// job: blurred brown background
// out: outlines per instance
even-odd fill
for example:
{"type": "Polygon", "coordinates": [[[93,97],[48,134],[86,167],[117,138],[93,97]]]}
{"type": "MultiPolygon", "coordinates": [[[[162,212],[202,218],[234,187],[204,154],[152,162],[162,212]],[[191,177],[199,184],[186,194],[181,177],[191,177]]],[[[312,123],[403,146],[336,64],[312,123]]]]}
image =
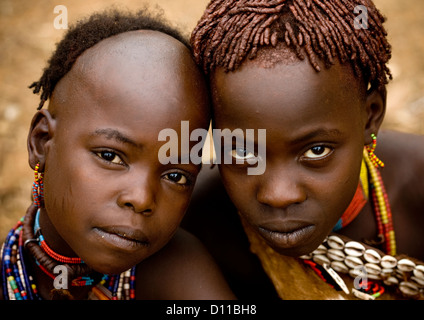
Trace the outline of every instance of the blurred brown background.
{"type": "MultiPolygon", "coordinates": [[[[65,5],[68,11],[68,23],[71,24],[95,11],[99,11],[112,5],[118,8],[133,10],[139,9],[145,4],[162,8],[166,17],[183,30],[187,36],[198,20],[206,6],[208,0],[114,0],[91,1],[83,0],[66,1],[40,0],[31,1],[16,0],[0,0],[0,158],[0,239],[3,239],[8,231],[24,213],[30,202],[30,196],[33,173],[29,167],[27,159],[26,140],[29,124],[39,102],[39,96],[33,94],[27,87],[32,82],[38,80],[44,67],[57,42],[61,39],[65,31],[55,29],[53,23],[57,15],[53,11],[57,5],[65,5]]],[[[390,66],[395,79],[388,87],[388,109],[384,127],[424,135],[424,0],[375,0],[376,4],[388,19],[386,25],[393,48],[393,56],[390,66]]]]}

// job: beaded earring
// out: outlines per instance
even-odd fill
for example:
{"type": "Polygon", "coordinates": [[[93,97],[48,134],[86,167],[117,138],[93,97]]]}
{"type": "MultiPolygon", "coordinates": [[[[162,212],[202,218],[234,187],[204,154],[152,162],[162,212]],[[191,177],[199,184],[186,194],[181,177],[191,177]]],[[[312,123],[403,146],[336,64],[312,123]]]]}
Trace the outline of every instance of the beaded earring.
{"type": "Polygon", "coordinates": [[[34,170],[34,174],[33,193],[33,201],[35,205],[39,208],[40,208],[43,201],[44,201],[43,194],[43,182],[44,174],[41,172],[39,172],[40,164],[41,163],[37,163],[34,170]]]}
{"type": "Polygon", "coordinates": [[[372,139],[372,143],[371,146],[365,146],[366,149],[368,153],[369,158],[372,163],[376,168],[381,167],[383,168],[384,167],[384,163],[374,154],[375,149],[377,145],[377,137],[373,132],[371,135],[372,139]]]}

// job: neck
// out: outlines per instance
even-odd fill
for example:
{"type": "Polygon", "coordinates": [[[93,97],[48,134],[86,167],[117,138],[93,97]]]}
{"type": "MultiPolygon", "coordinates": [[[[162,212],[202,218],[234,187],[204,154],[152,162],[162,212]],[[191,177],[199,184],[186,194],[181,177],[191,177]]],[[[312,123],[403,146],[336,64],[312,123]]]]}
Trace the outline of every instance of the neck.
{"type": "Polygon", "coordinates": [[[348,225],[336,232],[347,237],[354,240],[362,242],[367,242],[366,238],[367,239],[378,239],[378,234],[376,220],[372,207],[370,200],[369,199],[357,217],[348,225]]]}
{"type": "Polygon", "coordinates": [[[369,245],[374,246],[391,255],[396,255],[396,246],[390,206],[382,179],[378,170],[371,161],[369,157],[368,151],[364,149],[362,165],[361,164],[360,184],[353,200],[349,207],[340,220],[334,231],[347,236],[358,241],[361,241],[369,245]],[[350,220],[344,225],[340,222],[344,220],[350,220]],[[362,192],[359,190],[362,185],[362,192]],[[351,213],[356,211],[356,215],[351,213]]]}
{"type": "Polygon", "coordinates": [[[67,243],[59,234],[50,219],[47,213],[44,207],[40,209],[39,223],[44,238],[49,247],[55,252],[62,255],[69,257],[77,257],[76,253],[75,253],[67,243]]]}
{"type": "MultiPolygon", "coordinates": [[[[37,264],[34,258],[30,256],[25,260],[31,263],[28,267],[28,272],[33,275],[35,281],[37,285],[37,289],[41,297],[46,300],[59,299],[65,300],[67,297],[58,297],[61,290],[59,290],[53,297],[53,293],[55,292],[54,280],[45,272],[37,264]]],[[[71,299],[78,300],[82,300],[86,299],[89,293],[93,286],[86,286],[74,287],[69,284],[67,291],[69,294],[71,299]]],[[[61,276],[60,273],[54,276],[61,276]]]]}
{"type": "MultiPolygon", "coordinates": [[[[26,249],[29,254],[33,273],[36,278],[36,283],[38,283],[39,291],[43,298],[50,298],[50,292],[55,289],[55,282],[57,287],[67,286],[70,293],[76,297],[86,294],[91,286],[81,287],[72,287],[72,280],[76,279],[81,276],[93,275],[92,270],[86,264],[76,263],[69,264],[54,259],[43,250],[43,243],[39,244],[41,238],[41,234],[35,235],[34,226],[37,230],[41,225],[41,221],[42,214],[37,220],[37,208],[34,206],[30,206],[23,222],[23,237],[26,249]],[[66,269],[56,268],[59,266],[64,266],[66,269]]],[[[100,281],[100,277],[96,276],[96,280],[100,281]]],[[[68,256],[63,258],[69,259],[68,256]]],[[[50,227],[46,229],[52,230],[50,227]]]]}

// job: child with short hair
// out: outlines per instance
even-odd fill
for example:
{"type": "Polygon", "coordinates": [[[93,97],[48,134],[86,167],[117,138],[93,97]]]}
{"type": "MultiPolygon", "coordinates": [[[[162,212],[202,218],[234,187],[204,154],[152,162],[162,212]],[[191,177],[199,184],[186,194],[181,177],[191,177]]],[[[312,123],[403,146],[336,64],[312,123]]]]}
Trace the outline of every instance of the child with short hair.
{"type": "MultiPolygon", "coordinates": [[[[220,229],[212,229],[229,242],[241,244],[231,253],[215,247],[220,242],[210,241],[208,245],[210,251],[216,254],[236,293],[243,297],[272,297],[276,294],[283,299],[327,299],[374,298],[385,292],[381,297],[423,298],[424,275],[423,270],[424,244],[424,137],[416,135],[379,130],[386,110],[386,86],[391,78],[387,64],[391,56],[391,49],[383,24],[385,19],[370,0],[351,1],[285,0],[212,0],[192,33],[191,41],[196,60],[210,78],[213,102],[213,124],[215,128],[266,129],[266,172],[262,175],[246,175],[247,168],[254,165],[251,160],[264,161],[256,151],[232,146],[230,152],[235,160],[229,164],[221,162],[219,167],[222,183],[232,203],[220,191],[220,185],[210,178],[204,184],[216,186],[216,190],[201,185],[193,203],[215,203],[209,219],[204,206],[191,210],[200,212],[198,218],[191,212],[184,224],[207,243],[209,237],[202,225],[203,219],[215,220],[220,229]],[[269,279],[248,281],[262,277],[256,262],[247,252],[248,246],[256,254],[269,279]],[[358,275],[356,266],[367,272],[369,285],[353,282],[358,275]],[[239,227],[229,213],[239,212],[243,228],[239,227]],[[367,21],[358,21],[359,13],[366,11],[367,21]],[[402,259],[399,252],[412,257],[402,259]],[[333,231],[340,235],[330,238],[333,231]],[[243,241],[246,233],[249,242],[243,241]],[[337,271],[343,280],[334,275],[337,271]]],[[[256,139],[255,146],[262,142],[256,139]]]]}
{"type": "MultiPolygon", "coordinates": [[[[111,11],[93,15],[75,25],[58,45],[40,80],[31,85],[36,93],[41,92],[41,102],[31,124],[28,137],[29,165],[34,169],[33,202],[26,214],[10,232],[2,248],[1,263],[1,298],[30,300],[53,299],[229,299],[234,297],[211,257],[197,239],[178,227],[188,205],[195,181],[202,166],[192,163],[160,164],[158,152],[162,144],[157,140],[161,129],[169,128],[179,132],[182,119],[190,121],[190,129],[208,128],[210,111],[207,88],[203,76],[194,62],[184,38],[161,18],[145,11],[134,14],[111,11]],[[48,109],[41,109],[48,99],[48,109]]],[[[178,154],[182,159],[187,154],[178,154]]]]}

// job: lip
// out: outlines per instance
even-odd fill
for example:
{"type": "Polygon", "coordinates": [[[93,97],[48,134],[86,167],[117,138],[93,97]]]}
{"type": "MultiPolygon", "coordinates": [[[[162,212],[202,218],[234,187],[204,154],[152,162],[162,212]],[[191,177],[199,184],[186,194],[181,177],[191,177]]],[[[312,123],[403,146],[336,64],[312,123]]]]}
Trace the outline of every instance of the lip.
{"type": "Polygon", "coordinates": [[[101,241],[110,247],[116,249],[116,248],[127,251],[134,251],[143,247],[148,247],[150,244],[148,237],[140,230],[129,227],[123,226],[107,226],[103,227],[97,227],[93,229],[101,241]]]}
{"type": "Polygon", "coordinates": [[[283,249],[290,249],[298,246],[304,243],[311,237],[314,232],[316,228],[313,224],[304,224],[285,222],[279,222],[278,224],[270,225],[266,225],[258,227],[258,231],[264,239],[275,247],[283,249]]]}

